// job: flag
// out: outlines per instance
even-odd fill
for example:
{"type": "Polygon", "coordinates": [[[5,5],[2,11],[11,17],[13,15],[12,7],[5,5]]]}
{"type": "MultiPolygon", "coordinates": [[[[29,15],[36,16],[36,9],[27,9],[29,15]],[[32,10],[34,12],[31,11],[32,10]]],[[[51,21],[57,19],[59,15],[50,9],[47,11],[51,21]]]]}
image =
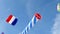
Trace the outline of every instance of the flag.
{"type": "Polygon", "coordinates": [[[11,15],[10,14],[6,20],[6,22],[12,25],[15,25],[17,22],[17,18],[15,16],[11,15]]]}
{"type": "Polygon", "coordinates": [[[26,27],[22,32],[22,34],[26,34],[33,26],[34,28],[34,26],[37,22],[37,21],[41,19],[41,15],[39,13],[35,13],[35,14],[32,19],[26,27]]]}

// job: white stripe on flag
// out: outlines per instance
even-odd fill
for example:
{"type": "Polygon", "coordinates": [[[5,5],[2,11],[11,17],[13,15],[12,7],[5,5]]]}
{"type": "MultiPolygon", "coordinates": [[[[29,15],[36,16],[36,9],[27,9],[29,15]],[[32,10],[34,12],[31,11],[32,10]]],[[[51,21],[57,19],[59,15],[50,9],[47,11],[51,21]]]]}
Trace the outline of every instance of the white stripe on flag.
{"type": "Polygon", "coordinates": [[[15,19],[15,16],[13,16],[9,22],[11,25],[12,23],[15,19]]]}
{"type": "Polygon", "coordinates": [[[29,31],[30,29],[30,22],[28,25],[29,31]]]}
{"type": "Polygon", "coordinates": [[[25,29],[27,33],[27,26],[25,29]]]}
{"type": "Polygon", "coordinates": [[[35,15],[32,19],[32,28],[34,25],[34,19],[35,15]]]}

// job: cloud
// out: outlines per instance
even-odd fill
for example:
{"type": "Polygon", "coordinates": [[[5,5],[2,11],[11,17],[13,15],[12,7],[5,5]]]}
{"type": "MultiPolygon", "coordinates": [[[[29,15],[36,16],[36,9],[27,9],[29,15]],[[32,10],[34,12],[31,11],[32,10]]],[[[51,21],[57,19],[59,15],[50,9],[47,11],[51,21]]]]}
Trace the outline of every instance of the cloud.
{"type": "Polygon", "coordinates": [[[57,14],[55,20],[54,18],[54,22],[52,30],[52,34],[60,34],[60,14],[57,14]]]}

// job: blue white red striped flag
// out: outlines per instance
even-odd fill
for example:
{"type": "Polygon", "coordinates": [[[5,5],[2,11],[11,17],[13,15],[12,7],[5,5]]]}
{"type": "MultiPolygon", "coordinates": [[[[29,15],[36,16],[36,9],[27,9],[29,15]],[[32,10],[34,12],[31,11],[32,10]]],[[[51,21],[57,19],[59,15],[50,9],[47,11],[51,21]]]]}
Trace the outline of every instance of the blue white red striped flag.
{"type": "Polygon", "coordinates": [[[11,15],[10,14],[6,20],[7,23],[14,25],[17,23],[17,18],[15,16],[11,15]]]}

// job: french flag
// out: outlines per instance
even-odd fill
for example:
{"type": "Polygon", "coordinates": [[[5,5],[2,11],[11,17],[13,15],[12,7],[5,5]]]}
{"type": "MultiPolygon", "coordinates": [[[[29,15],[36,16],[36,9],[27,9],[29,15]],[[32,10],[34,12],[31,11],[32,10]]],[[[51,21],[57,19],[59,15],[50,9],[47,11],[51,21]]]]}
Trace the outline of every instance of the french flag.
{"type": "Polygon", "coordinates": [[[14,25],[17,23],[17,18],[15,16],[11,15],[10,14],[6,20],[7,23],[14,25]]]}

